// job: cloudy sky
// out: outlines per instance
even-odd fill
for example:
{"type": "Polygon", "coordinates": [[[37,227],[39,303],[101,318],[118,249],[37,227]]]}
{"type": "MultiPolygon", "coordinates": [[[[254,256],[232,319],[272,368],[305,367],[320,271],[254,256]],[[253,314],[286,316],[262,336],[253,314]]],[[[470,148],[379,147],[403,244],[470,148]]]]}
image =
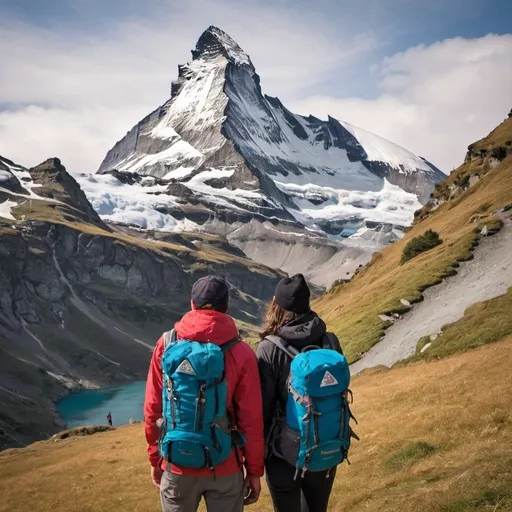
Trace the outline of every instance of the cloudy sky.
{"type": "Polygon", "coordinates": [[[205,0],[0,0],[0,154],[29,167],[51,156],[58,156],[70,170],[95,172],[108,149],[138,121],[168,98],[171,81],[177,76],[177,65],[190,60],[190,52],[201,33],[212,23],[226,31],[249,53],[262,80],[263,92],[278,97],[293,111],[325,118],[328,114],[362,127],[398,143],[428,159],[448,173],[462,162],[467,145],[483,136],[505,118],[512,105],[512,0],[205,0]]]}

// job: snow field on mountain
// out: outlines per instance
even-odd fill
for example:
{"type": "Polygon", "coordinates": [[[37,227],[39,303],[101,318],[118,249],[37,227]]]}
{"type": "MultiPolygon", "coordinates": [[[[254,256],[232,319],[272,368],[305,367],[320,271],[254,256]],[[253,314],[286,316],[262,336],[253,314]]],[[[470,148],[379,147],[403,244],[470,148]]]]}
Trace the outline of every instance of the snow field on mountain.
{"type": "Polygon", "coordinates": [[[377,222],[383,222],[403,226],[411,225],[414,216],[414,212],[422,206],[414,194],[408,193],[399,187],[391,184],[384,179],[384,186],[378,192],[365,192],[321,187],[311,184],[303,186],[275,181],[280,189],[293,195],[293,200],[301,212],[289,210],[301,223],[310,218],[308,224],[320,220],[346,220],[354,218],[377,222]],[[320,196],[330,198],[320,205],[315,205],[305,198],[320,196]],[[305,199],[297,197],[300,193],[305,199]]]}
{"type": "Polygon", "coordinates": [[[1,217],[11,220],[16,220],[12,214],[11,209],[18,206],[27,200],[34,199],[45,200],[43,201],[58,203],[59,201],[52,199],[39,196],[32,190],[42,186],[39,184],[34,183],[28,171],[16,165],[12,165],[0,158],[0,162],[10,170],[8,171],[0,170],[0,182],[9,180],[13,176],[17,179],[21,187],[26,190],[28,194],[12,192],[12,191],[0,186],[0,192],[11,196],[13,200],[8,199],[0,204],[0,217],[1,217]]]}
{"type": "Polygon", "coordinates": [[[26,169],[16,165],[12,165],[0,158],[1,163],[7,167],[10,172],[0,170],[0,181],[2,181],[1,177],[1,173],[4,173],[5,177],[5,181],[10,178],[9,172],[17,179],[20,185],[29,193],[28,195],[15,193],[0,187],[0,191],[11,195],[17,197],[31,199],[38,199],[53,202],[59,202],[52,199],[44,198],[36,194],[32,189],[37,189],[43,185],[34,183],[30,174],[26,169]]]}
{"type": "MultiPolygon", "coordinates": [[[[313,184],[299,185],[280,182],[275,182],[281,190],[293,194],[298,210],[288,209],[294,217],[312,231],[319,232],[316,222],[322,219],[356,221],[354,231],[357,231],[361,219],[377,222],[385,222],[401,226],[407,226],[412,222],[414,211],[421,207],[415,195],[408,193],[384,180],[384,187],[376,192],[351,191],[318,186],[313,184]],[[320,205],[315,205],[305,198],[318,196],[331,198],[320,205]]],[[[130,185],[122,183],[113,176],[107,175],[73,174],[100,216],[106,221],[136,225],[144,229],[156,229],[166,231],[181,232],[185,230],[202,230],[201,226],[191,221],[174,219],[170,214],[158,212],[159,206],[170,207],[180,207],[179,199],[167,194],[165,185],[143,186],[140,182],[130,185]]],[[[198,174],[183,184],[212,207],[222,207],[243,212],[245,207],[257,208],[260,201],[265,199],[278,208],[277,203],[264,195],[259,191],[237,189],[215,188],[207,184],[208,180],[229,178],[235,173],[234,169],[209,169],[198,174]]]]}
{"type": "MultiPolygon", "coordinates": [[[[249,71],[244,71],[243,94],[234,95],[228,91],[229,100],[236,105],[236,110],[241,116],[245,136],[236,141],[244,151],[259,156],[263,159],[272,159],[279,168],[282,161],[294,163],[306,172],[299,174],[287,173],[286,182],[302,185],[310,183],[323,186],[361,190],[378,190],[382,185],[382,180],[373,174],[360,162],[351,162],[348,158],[346,150],[331,146],[326,150],[322,142],[315,141],[316,135],[302,118],[295,116],[308,135],[308,139],[304,140],[296,136],[283,115],[281,109],[275,108],[262,98],[249,71]],[[278,134],[280,140],[272,140],[272,134],[278,134]]],[[[285,181],[279,176],[278,180],[285,181]]],[[[276,179],[275,175],[270,178],[276,179]]]]}
{"type": "MultiPolygon", "coordinates": [[[[217,169],[210,169],[210,170],[199,173],[184,184],[195,192],[208,196],[213,203],[218,199],[227,199],[247,204],[251,206],[259,206],[250,199],[263,199],[262,192],[246,190],[242,189],[230,190],[226,188],[214,188],[206,184],[205,182],[212,179],[219,179],[231,177],[235,171],[234,169],[227,169],[223,170],[217,169]]],[[[231,203],[227,203],[229,206],[231,203]]]]}
{"type": "Polygon", "coordinates": [[[389,164],[400,171],[415,172],[419,169],[432,173],[432,168],[422,159],[404,148],[375,134],[342,121],[340,122],[358,141],[366,152],[369,161],[384,162],[389,164]]]}
{"type": "Polygon", "coordinates": [[[192,170],[202,161],[203,157],[202,153],[198,151],[189,144],[179,138],[168,148],[158,153],[145,155],[140,153],[135,155],[119,163],[116,167],[118,171],[134,172],[138,172],[151,165],[158,164],[169,167],[181,168],[184,160],[188,165],[192,164],[192,170]]]}
{"type": "Polygon", "coordinates": [[[192,61],[185,66],[188,72],[187,79],[179,93],[173,100],[168,111],[159,124],[161,126],[180,126],[180,130],[192,129],[201,130],[213,124],[214,125],[223,120],[225,107],[227,99],[223,91],[225,69],[228,63],[225,57],[219,56],[212,61],[196,60],[192,61]]]}
{"type": "MultiPolygon", "coordinates": [[[[187,219],[178,220],[166,213],[158,212],[159,207],[180,206],[177,198],[166,193],[167,186],[161,185],[143,186],[140,182],[130,185],[121,183],[118,179],[111,175],[80,174],[72,174],[79,184],[94,208],[104,221],[134,225],[138,226],[143,229],[154,229],[172,232],[195,231],[202,231],[201,226],[187,219]]],[[[184,184],[195,193],[200,195],[210,204],[242,211],[246,211],[236,204],[251,206],[258,206],[251,200],[263,198],[262,193],[244,190],[229,190],[225,188],[212,188],[204,182],[216,178],[229,178],[233,174],[234,170],[211,169],[200,173],[184,184]]]]}
{"type": "Polygon", "coordinates": [[[11,213],[11,208],[17,206],[17,203],[13,201],[7,200],[1,203],[0,204],[0,218],[3,218],[11,220],[15,220],[14,216],[11,213]]]}
{"type": "MultiPolygon", "coordinates": [[[[158,205],[176,203],[175,199],[171,196],[156,196],[153,192],[164,192],[167,187],[160,185],[145,187],[139,184],[129,185],[123,184],[113,176],[109,175],[75,174],[71,173],[87,196],[93,207],[104,221],[124,224],[135,225],[143,229],[159,229],[165,231],[179,231],[184,229],[184,222],[176,220],[172,216],[156,211],[158,205]]],[[[196,225],[188,227],[195,229],[196,225]]]]}
{"type": "Polygon", "coordinates": [[[209,155],[222,146],[224,139],[220,134],[220,127],[225,118],[224,112],[227,102],[223,89],[225,68],[228,62],[225,57],[219,56],[209,61],[194,60],[184,67],[187,78],[177,96],[173,98],[166,113],[156,124],[141,132],[140,137],[150,140],[165,141],[169,144],[167,148],[157,152],[143,152],[136,150],[114,167],[119,171],[144,173],[144,169],[156,166],[170,170],[164,177],[178,179],[187,175],[182,169],[196,170],[209,155]],[[195,142],[186,142],[175,129],[181,132],[194,131],[204,133],[213,127],[218,127],[218,133],[202,138],[195,142]]]}

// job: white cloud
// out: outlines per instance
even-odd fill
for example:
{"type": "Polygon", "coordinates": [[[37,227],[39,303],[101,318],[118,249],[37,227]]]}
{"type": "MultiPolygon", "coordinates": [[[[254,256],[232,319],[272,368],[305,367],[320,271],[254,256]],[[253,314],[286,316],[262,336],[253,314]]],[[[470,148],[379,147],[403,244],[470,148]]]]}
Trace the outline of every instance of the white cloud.
{"type": "Polygon", "coordinates": [[[330,115],[367,129],[393,141],[430,160],[447,173],[462,163],[468,145],[484,136],[505,118],[512,105],[512,35],[490,35],[476,39],[453,38],[427,46],[423,45],[414,47],[385,59],[376,69],[381,95],[374,100],[314,96],[295,103],[295,110],[301,113],[322,116],[330,115]]]}
{"type": "MultiPolygon", "coordinates": [[[[386,39],[373,33],[365,26],[360,31],[350,18],[331,20],[326,10],[302,7],[292,12],[280,1],[271,6],[261,1],[220,0],[213,3],[208,0],[163,0],[151,7],[152,19],[126,18],[95,33],[82,32],[75,26],[54,32],[3,18],[0,22],[0,108],[7,104],[7,110],[0,110],[0,153],[25,165],[34,165],[51,156],[58,156],[71,170],[95,172],[108,149],[138,121],[168,98],[170,83],[177,75],[176,65],[190,60],[190,51],[201,32],[212,23],[229,32],[250,55],[261,77],[264,92],[279,96],[291,110],[323,116],[329,114],[377,133],[427,158],[446,171],[460,163],[468,144],[484,135],[502,119],[512,104],[512,35],[486,37],[474,40],[452,39],[429,46],[414,47],[384,60],[372,72],[382,94],[375,100],[344,98],[344,86],[361,66],[376,49],[377,43],[387,45],[386,39]],[[300,99],[314,87],[336,91],[337,96],[316,96],[300,99]]],[[[76,8],[89,9],[89,3],[75,0],[76,8]]]]}
{"type": "Polygon", "coordinates": [[[243,3],[226,0],[213,4],[206,0],[190,0],[185,3],[170,0],[158,6],[153,19],[126,19],[108,27],[108,31],[99,34],[80,32],[74,27],[56,32],[5,19],[0,20],[0,68],[2,72],[0,83],[0,104],[8,104],[8,110],[0,111],[0,153],[24,165],[34,165],[51,156],[59,156],[71,170],[95,172],[107,150],[137,122],[169,98],[170,83],[177,75],[176,65],[190,60],[190,50],[203,30],[213,23],[230,33],[250,55],[262,78],[264,91],[293,99],[302,88],[313,86],[341,66],[352,63],[358,56],[375,48],[376,38],[369,33],[359,34],[349,27],[325,36],[325,21],[317,14],[303,10],[295,13],[278,6],[268,7],[257,2],[243,3]]]}

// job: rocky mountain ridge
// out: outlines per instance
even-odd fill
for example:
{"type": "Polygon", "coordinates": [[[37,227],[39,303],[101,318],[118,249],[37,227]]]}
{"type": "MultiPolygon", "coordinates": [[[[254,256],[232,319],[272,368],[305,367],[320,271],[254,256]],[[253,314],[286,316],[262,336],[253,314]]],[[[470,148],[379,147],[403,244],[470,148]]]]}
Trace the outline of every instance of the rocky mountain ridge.
{"type": "MultiPolygon", "coordinates": [[[[77,178],[101,217],[109,222],[167,231],[195,231],[222,234],[256,260],[267,249],[259,243],[271,231],[281,234],[279,242],[273,237],[272,248],[285,255],[292,244],[300,251],[306,239],[308,246],[315,244],[318,257],[297,262],[292,267],[307,274],[330,260],[329,254],[344,264],[355,258],[353,246],[368,259],[371,252],[400,237],[403,229],[412,222],[413,213],[427,201],[436,183],[445,177],[434,165],[404,149],[371,133],[330,117],[327,121],[293,114],[277,98],[263,95],[259,78],[249,56],[225,32],[211,26],[201,35],[192,53],[193,61],[178,67],[178,78],[171,84],[171,98],[133,127],[107,154],[94,178],[84,175],[77,178]]],[[[333,273],[326,268],[324,274],[333,273]]]]}
{"type": "Polygon", "coordinates": [[[98,216],[76,182],[66,171],[58,159],[51,159],[32,169],[26,169],[0,157],[0,431],[0,444],[27,443],[63,428],[51,402],[68,391],[84,387],[103,387],[144,378],[155,340],[177,320],[189,306],[189,295],[192,282],[209,272],[226,276],[231,285],[233,311],[242,326],[258,323],[264,300],[271,298],[279,273],[247,260],[241,252],[217,237],[188,237],[173,235],[161,241],[144,240],[108,228],[98,216]]]}
{"type": "MultiPolygon", "coordinates": [[[[422,209],[415,212],[415,222],[422,220],[438,209],[442,204],[457,198],[476,185],[490,172],[512,155],[512,142],[510,136],[512,129],[512,118],[509,113],[507,118],[484,138],[469,145],[467,151],[463,165],[450,174],[446,180],[436,185],[429,201],[422,209]]],[[[486,211],[482,211],[475,214],[484,214],[486,211]]]]}

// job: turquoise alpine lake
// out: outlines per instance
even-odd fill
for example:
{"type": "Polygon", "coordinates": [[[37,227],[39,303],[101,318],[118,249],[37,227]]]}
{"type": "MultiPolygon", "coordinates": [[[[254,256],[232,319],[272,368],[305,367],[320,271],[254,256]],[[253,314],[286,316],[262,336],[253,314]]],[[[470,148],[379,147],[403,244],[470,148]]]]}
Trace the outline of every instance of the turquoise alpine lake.
{"type": "Polygon", "coordinates": [[[138,381],[133,383],[111,388],[86,390],[70,394],[57,402],[57,408],[61,416],[66,423],[68,429],[86,425],[106,425],[108,411],[112,414],[113,425],[120,425],[129,423],[130,419],[141,421],[143,417],[143,408],[145,388],[145,381],[138,381]]]}

